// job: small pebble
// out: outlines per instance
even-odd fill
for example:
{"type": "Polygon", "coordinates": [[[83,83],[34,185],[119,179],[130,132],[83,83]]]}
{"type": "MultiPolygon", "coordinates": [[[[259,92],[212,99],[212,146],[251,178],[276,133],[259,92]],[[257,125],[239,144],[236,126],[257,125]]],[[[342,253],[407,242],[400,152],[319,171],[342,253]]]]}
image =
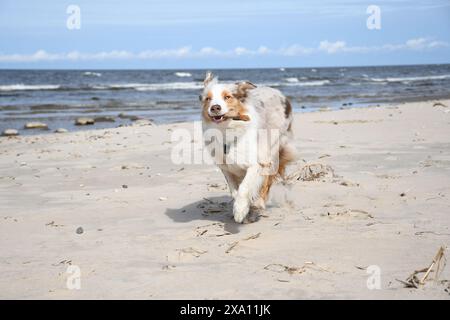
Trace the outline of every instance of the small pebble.
{"type": "Polygon", "coordinates": [[[4,136],[15,136],[19,135],[18,131],[14,129],[7,129],[2,132],[3,137],[4,136]]]}
{"type": "Polygon", "coordinates": [[[128,185],[124,185],[126,184],[122,185],[122,188],[126,189],[127,187],[128,189],[128,185]]]}
{"type": "Polygon", "coordinates": [[[29,122],[25,124],[24,129],[48,129],[48,128],[47,124],[40,122],[29,122]]]}
{"type": "Polygon", "coordinates": [[[84,231],[82,227],[78,227],[76,230],[77,235],[78,234],[82,234],[84,231]]]}
{"type": "Polygon", "coordinates": [[[87,118],[81,117],[83,118],[77,118],[75,121],[75,125],[93,125],[95,122],[95,120],[91,118],[87,118]]]}

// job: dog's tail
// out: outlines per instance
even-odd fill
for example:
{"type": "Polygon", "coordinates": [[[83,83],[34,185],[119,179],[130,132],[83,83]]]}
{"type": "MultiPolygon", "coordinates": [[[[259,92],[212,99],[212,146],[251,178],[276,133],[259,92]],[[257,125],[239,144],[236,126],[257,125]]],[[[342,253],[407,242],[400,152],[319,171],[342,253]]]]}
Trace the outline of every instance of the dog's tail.
{"type": "Polygon", "coordinates": [[[298,156],[297,151],[295,147],[292,143],[293,142],[289,142],[285,144],[280,148],[279,157],[279,165],[278,174],[280,178],[284,179],[286,170],[286,166],[297,160],[298,156]]]}

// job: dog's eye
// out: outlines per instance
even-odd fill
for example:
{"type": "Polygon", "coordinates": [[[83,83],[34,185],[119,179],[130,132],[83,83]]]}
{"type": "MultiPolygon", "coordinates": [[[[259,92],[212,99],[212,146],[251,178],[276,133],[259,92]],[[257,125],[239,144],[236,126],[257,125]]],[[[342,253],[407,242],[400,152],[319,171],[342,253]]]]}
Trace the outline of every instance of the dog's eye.
{"type": "Polygon", "coordinates": [[[229,95],[227,95],[227,97],[226,95],[224,99],[227,100],[231,99],[232,97],[229,95]]]}
{"type": "Polygon", "coordinates": [[[206,101],[208,102],[212,100],[211,99],[210,97],[206,97],[205,100],[206,101]]]}

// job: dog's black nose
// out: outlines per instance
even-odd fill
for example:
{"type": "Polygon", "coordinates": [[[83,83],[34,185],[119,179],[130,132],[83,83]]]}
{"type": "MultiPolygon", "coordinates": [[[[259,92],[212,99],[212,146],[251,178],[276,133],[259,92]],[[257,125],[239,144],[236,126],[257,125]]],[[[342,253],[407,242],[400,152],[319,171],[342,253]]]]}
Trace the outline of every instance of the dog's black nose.
{"type": "Polygon", "coordinates": [[[219,114],[221,110],[221,106],[217,104],[210,107],[211,114],[212,113],[219,114]]]}

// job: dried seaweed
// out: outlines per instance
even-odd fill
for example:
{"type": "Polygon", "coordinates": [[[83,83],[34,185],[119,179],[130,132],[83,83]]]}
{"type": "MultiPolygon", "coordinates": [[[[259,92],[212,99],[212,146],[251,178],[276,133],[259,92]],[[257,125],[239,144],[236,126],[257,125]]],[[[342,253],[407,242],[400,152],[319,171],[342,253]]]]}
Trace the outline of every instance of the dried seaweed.
{"type": "Polygon", "coordinates": [[[405,281],[397,279],[396,280],[403,284],[407,288],[418,288],[422,285],[424,285],[429,278],[430,274],[434,272],[433,280],[438,281],[439,276],[446,264],[445,249],[447,249],[443,246],[441,246],[429,266],[430,267],[423,268],[419,270],[415,270],[405,281]],[[422,273],[426,273],[420,279],[419,275],[422,273]]]}
{"type": "Polygon", "coordinates": [[[288,176],[284,179],[288,182],[292,182],[301,180],[302,181],[318,181],[324,178],[328,177],[332,179],[336,177],[335,173],[332,167],[328,165],[317,163],[309,164],[304,166],[299,170],[294,172],[288,176]]]}

